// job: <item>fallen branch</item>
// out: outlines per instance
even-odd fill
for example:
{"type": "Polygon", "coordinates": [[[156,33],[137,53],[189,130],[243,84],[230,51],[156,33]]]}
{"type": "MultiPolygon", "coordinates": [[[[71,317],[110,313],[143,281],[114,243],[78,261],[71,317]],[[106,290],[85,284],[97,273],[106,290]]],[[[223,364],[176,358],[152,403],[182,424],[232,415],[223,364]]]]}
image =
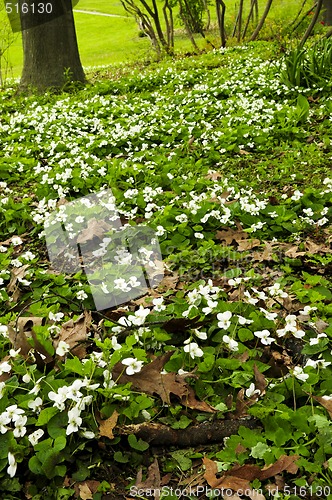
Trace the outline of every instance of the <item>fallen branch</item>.
{"type": "Polygon", "coordinates": [[[166,446],[189,447],[211,443],[221,442],[225,438],[237,433],[240,426],[244,426],[251,429],[259,428],[259,423],[256,419],[224,420],[216,420],[202,423],[189,427],[185,429],[177,430],[162,424],[149,422],[140,424],[129,425],[118,428],[118,432],[123,435],[127,435],[132,434],[154,446],[166,446]]]}

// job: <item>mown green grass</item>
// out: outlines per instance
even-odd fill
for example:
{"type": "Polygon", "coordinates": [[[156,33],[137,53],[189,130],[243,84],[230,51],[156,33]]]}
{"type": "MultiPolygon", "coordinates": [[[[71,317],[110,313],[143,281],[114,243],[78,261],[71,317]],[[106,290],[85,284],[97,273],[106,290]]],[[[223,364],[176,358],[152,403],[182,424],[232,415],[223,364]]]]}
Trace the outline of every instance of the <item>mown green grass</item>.
{"type": "MultiPolygon", "coordinates": [[[[98,11],[125,17],[106,17],[97,15],[74,12],[75,22],[80,54],[82,63],[85,68],[151,58],[151,46],[148,38],[140,38],[138,28],[134,19],[127,15],[119,0],[80,0],[74,10],[98,11]]],[[[276,39],[280,37],[281,28],[286,26],[295,16],[301,3],[297,0],[292,0],[288,2],[284,0],[274,2],[262,33],[262,37],[276,39]]],[[[8,52],[8,69],[5,73],[5,77],[19,77],[23,66],[23,56],[21,35],[16,33],[12,44],[8,52]]],[[[236,12],[235,4],[227,6],[226,26],[228,37],[232,34],[236,12]]],[[[176,38],[176,50],[180,52],[192,50],[191,42],[179,32],[176,38]]],[[[216,31],[207,36],[217,48],[220,42],[216,31]]],[[[198,35],[196,40],[200,48],[211,47],[198,35]]],[[[212,28],[216,23],[215,7],[210,5],[212,28]]],[[[244,20],[248,11],[249,2],[245,2],[244,11],[244,20]]],[[[175,26],[181,28],[178,19],[175,14],[175,26]]],[[[237,42],[230,37],[228,44],[232,45],[237,42]]],[[[262,6],[258,14],[262,15],[262,6]]],[[[7,65],[4,61],[3,67],[7,65]]],[[[5,21],[1,18],[1,22],[5,21]]]]}

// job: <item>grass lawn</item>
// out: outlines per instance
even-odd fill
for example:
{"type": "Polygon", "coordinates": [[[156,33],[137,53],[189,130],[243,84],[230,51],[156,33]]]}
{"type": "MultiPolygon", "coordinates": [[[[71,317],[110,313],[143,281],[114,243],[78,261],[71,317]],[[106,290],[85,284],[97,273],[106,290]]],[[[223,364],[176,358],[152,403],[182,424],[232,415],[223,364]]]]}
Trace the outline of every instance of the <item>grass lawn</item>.
{"type": "MultiPolygon", "coordinates": [[[[137,60],[146,58],[151,51],[149,40],[145,38],[139,38],[137,25],[133,18],[114,18],[76,12],[74,16],[81,60],[84,67],[90,67],[137,60]]],[[[293,19],[300,3],[296,0],[289,1],[279,0],[273,3],[263,34],[273,38],[277,37],[281,26],[293,19]]],[[[94,0],[80,0],[74,9],[107,13],[126,16],[120,1],[94,0]]],[[[23,59],[21,39],[20,34],[15,34],[15,39],[9,50],[8,57],[9,64],[8,76],[19,77],[22,69],[23,59]]],[[[180,35],[176,36],[176,48],[181,51],[193,50],[191,44],[186,37],[180,35]]],[[[236,12],[230,5],[227,11],[227,26],[228,34],[231,34],[236,12]]],[[[207,35],[217,47],[219,43],[218,36],[207,35]]],[[[211,7],[211,17],[213,23],[216,19],[215,9],[211,7]]],[[[205,43],[198,35],[197,40],[199,47],[204,47],[205,43]]],[[[176,16],[175,17],[176,25],[180,27],[176,16]]],[[[249,8],[245,5],[245,14],[249,8]]],[[[229,43],[235,43],[229,39],[229,43]]]]}

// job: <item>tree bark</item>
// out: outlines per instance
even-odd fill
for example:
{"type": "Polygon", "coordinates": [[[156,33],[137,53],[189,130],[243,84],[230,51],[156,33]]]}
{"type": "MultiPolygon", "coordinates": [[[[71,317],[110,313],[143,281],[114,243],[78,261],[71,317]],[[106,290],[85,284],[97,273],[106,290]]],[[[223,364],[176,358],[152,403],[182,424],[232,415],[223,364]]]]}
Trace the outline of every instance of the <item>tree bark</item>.
{"type": "Polygon", "coordinates": [[[68,81],[85,82],[85,77],[78,50],[71,0],[48,0],[47,4],[52,6],[52,11],[41,13],[33,12],[32,5],[37,5],[33,0],[19,0],[22,32],[23,49],[24,55],[23,69],[20,86],[24,89],[30,87],[40,90],[52,87],[60,88],[68,81]],[[23,13],[22,5],[29,5],[27,13],[23,13]]]}
{"type": "Polygon", "coordinates": [[[268,0],[263,14],[255,30],[250,39],[250,41],[252,41],[256,40],[257,37],[264,24],[266,18],[268,14],[272,4],[273,0],[268,0]]]}
{"type": "Polygon", "coordinates": [[[216,7],[218,23],[221,41],[221,45],[222,47],[226,47],[226,40],[225,25],[225,21],[224,23],[225,16],[226,6],[223,0],[216,0],[216,7]]]}
{"type": "Polygon", "coordinates": [[[323,0],[318,0],[317,2],[315,11],[310,24],[308,27],[299,44],[299,47],[303,47],[313,30],[317,21],[323,4],[323,0]]]}
{"type": "Polygon", "coordinates": [[[208,421],[180,430],[176,430],[163,424],[155,423],[148,423],[128,425],[118,429],[119,433],[124,435],[133,434],[147,442],[153,446],[167,446],[190,447],[211,443],[222,442],[224,438],[237,433],[240,426],[244,426],[251,429],[259,427],[259,421],[253,419],[223,420],[208,421]]]}

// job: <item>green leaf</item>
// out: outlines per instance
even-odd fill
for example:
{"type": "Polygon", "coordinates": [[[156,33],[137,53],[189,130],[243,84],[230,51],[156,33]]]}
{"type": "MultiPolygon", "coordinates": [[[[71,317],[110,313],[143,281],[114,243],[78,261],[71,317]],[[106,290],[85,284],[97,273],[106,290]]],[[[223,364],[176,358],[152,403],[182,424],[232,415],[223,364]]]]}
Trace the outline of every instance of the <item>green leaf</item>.
{"type": "Polygon", "coordinates": [[[171,456],[176,460],[179,465],[179,466],[182,471],[186,471],[190,469],[192,466],[192,460],[185,455],[189,452],[186,451],[178,450],[176,451],[171,453],[171,456]]]}
{"type": "Polygon", "coordinates": [[[258,442],[252,449],[250,455],[254,458],[258,458],[263,459],[264,456],[266,452],[270,452],[272,450],[271,449],[266,443],[260,442],[258,442]]]}
{"type": "Polygon", "coordinates": [[[39,415],[36,424],[37,426],[41,426],[47,424],[53,416],[60,412],[59,411],[57,408],[53,407],[49,407],[42,410],[39,415]]]}
{"type": "Polygon", "coordinates": [[[41,462],[38,459],[35,455],[31,457],[28,463],[28,464],[30,471],[37,475],[43,475],[43,471],[41,462]]]}
{"type": "Polygon", "coordinates": [[[136,450],[139,451],[145,451],[149,448],[149,444],[141,439],[137,440],[136,436],[132,434],[128,436],[128,441],[131,447],[136,450]]]}

